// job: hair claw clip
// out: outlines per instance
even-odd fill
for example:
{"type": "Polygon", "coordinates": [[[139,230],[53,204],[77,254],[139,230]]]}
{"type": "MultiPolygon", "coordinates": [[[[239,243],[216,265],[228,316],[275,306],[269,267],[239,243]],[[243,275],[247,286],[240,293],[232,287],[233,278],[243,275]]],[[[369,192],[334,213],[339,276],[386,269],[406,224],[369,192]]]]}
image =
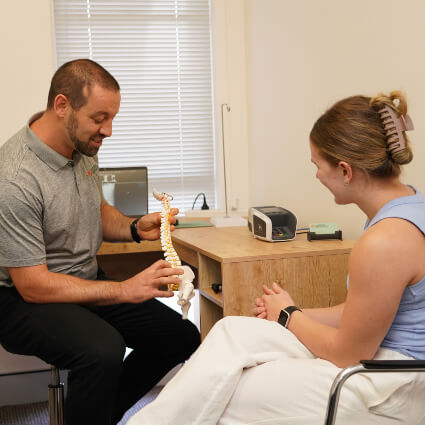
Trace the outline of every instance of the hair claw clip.
{"type": "Polygon", "coordinates": [[[408,114],[404,116],[397,116],[396,112],[392,108],[388,106],[384,106],[381,110],[378,111],[382,120],[387,139],[388,149],[392,154],[398,152],[406,147],[406,139],[404,133],[407,131],[413,130],[414,128],[413,122],[408,114]]]}

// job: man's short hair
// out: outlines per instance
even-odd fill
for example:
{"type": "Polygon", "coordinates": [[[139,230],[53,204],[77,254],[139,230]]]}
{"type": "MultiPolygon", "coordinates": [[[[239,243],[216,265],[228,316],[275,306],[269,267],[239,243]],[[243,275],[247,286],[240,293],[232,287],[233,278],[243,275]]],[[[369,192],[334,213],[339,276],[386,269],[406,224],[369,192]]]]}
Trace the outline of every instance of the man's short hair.
{"type": "Polygon", "coordinates": [[[52,78],[48,98],[47,109],[52,109],[57,95],[61,94],[67,97],[73,109],[78,110],[87,103],[87,96],[83,93],[86,86],[90,95],[91,86],[98,85],[105,89],[119,91],[120,87],[117,81],[107,70],[97,63],[89,59],[78,59],[66,63],[59,67],[52,78]]]}

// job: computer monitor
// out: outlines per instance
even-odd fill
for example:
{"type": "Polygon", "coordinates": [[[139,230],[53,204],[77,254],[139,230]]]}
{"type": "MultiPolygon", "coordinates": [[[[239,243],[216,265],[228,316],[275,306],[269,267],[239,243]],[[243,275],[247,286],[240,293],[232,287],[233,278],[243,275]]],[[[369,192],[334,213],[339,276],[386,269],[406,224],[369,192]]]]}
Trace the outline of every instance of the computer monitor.
{"type": "Polygon", "coordinates": [[[147,167],[119,167],[115,168],[100,168],[100,173],[102,180],[102,184],[103,196],[108,203],[118,209],[124,214],[131,217],[137,217],[148,213],[148,178],[147,167]]]}

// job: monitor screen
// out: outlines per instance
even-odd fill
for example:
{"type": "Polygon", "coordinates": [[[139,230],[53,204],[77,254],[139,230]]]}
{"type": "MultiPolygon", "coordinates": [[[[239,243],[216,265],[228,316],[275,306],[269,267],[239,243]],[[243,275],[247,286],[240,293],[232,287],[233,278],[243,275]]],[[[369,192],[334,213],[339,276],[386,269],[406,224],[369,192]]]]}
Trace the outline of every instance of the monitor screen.
{"type": "Polygon", "coordinates": [[[147,167],[129,167],[127,168],[100,168],[100,172],[102,183],[103,196],[108,203],[118,209],[124,214],[131,217],[136,217],[148,213],[148,188],[147,167]]]}

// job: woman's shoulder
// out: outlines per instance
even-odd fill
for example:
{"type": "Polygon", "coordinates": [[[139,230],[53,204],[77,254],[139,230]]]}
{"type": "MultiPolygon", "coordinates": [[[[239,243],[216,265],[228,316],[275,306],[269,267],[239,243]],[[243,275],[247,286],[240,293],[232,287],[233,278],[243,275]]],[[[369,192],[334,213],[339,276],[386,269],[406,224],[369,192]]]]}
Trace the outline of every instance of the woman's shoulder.
{"type": "Polygon", "coordinates": [[[405,196],[393,199],[382,207],[366,226],[367,229],[371,228],[382,221],[393,218],[397,219],[401,219],[411,223],[414,225],[425,235],[425,198],[418,190],[412,187],[415,192],[413,195],[405,196]]]}
{"type": "Polygon", "coordinates": [[[412,223],[404,219],[398,218],[387,218],[378,222],[363,233],[353,248],[350,260],[352,267],[356,268],[361,267],[370,268],[371,273],[382,271],[404,281],[410,281],[419,275],[423,276],[425,273],[425,264],[423,260],[425,257],[425,238],[421,230],[412,223]]]}
{"type": "Polygon", "coordinates": [[[408,249],[413,243],[421,244],[425,250],[425,236],[420,228],[418,228],[416,224],[404,218],[398,217],[389,217],[379,221],[365,231],[358,240],[358,244],[361,245],[362,249],[382,249],[399,250],[402,248],[408,249]]]}

